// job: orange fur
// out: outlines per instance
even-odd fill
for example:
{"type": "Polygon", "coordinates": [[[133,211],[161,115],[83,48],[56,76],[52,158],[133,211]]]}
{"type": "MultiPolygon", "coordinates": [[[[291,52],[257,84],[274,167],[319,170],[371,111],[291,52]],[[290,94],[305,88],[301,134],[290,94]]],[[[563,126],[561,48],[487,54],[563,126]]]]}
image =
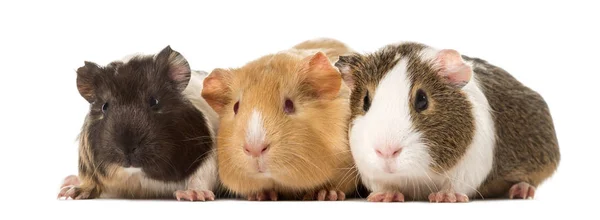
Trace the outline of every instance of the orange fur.
{"type": "Polygon", "coordinates": [[[341,191],[348,194],[355,190],[357,178],[347,139],[347,123],[350,115],[349,100],[349,89],[342,81],[341,76],[333,64],[339,55],[351,52],[349,48],[340,42],[332,39],[321,39],[301,43],[291,49],[267,55],[248,63],[244,67],[226,70],[218,68],[206,78],[211,89],[203,90],[202,95],[214,109],[220,109],[220,130],[218,136],[217,147],[219,174],[222,182],[232,193],[245,196],[267,190],[274,190],[284,197],[298,198],[306,193],[312,193],[321,189],[341,191]],[[257,173],[256,168],[257,159],[246,155],[243,149],[248,122],[254,110],[260,111],[263,116],[263,124],[270,147],[264,158],[269,174],[257,173]],[[282,109],[286,99],[293,100],[296,110],[294,114],[286,115],[282,109]],[[233,106],[239,100],[239,112],[234,115],[233,106]]]}

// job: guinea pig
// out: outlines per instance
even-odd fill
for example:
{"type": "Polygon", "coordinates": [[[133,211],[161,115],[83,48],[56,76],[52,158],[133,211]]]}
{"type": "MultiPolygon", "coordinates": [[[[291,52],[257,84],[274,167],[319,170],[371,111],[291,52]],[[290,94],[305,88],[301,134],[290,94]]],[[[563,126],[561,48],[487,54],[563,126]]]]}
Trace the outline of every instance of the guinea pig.
{"type": "Polygon", "coordinates": [[[103,66],[88,61],[76,71],[77,75],[76,85],[80,94],[88,103],[90,107],[79,136],[79,159],[78,176],[70,176],[65,179],[58,196],[75,199],[112,198],[142,199],[153,198],[172,198],[195,201],[214,200],[214,192],[218,184],[214,139],[218,128],[218,116],[200,95],[206,73],[202,71],[192,71],[186,59],[178,52],[167,46],[155,55],[135,55],[120,61],[115,61],[103,66]]]}
{"type": "Polygon", "coordinates": [[[202,96],[220,116],[220,126],[217,140],[218,167],[220,180],[229,193],[237,197],[244,197],[250,200],[344,200],[346,196],[354,192],[358,181],[347,140],[347,125],[350,114],[349,98],[350,90],[343,82],[340,74],[333,64],[341,54],[349,54],[351,50],[344,44],[334,39],[322,38],[302,42],[287,50],[263,56],[240,67],[227,69],[215,68],[204,81],[202,96]]]}
{"type": "Polygon", "coordinates": [[[390,44],[372,53],[341,56],[335,64],[342,74],[345,82],[351,89],[351,116],[349,134],[351,151],[363,183],[371,192],[367,199],[376,202],[401,202],[407,200],[423,200],[433,202],[467,202],[471,199],[500,198],[533,198],[536,188],[554,173],[561,159],[552,118],[547,105],[541,95],[524,85],[506,71],[481,59],[468,57],[452,49],[438,49],[416,42],[404,42],[397,44],[390,44]]]}

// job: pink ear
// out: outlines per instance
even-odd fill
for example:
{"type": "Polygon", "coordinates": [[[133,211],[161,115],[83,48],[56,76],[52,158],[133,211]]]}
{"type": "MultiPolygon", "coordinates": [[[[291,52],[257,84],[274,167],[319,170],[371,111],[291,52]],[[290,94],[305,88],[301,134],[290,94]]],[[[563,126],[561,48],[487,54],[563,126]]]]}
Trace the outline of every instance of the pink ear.
{"type": "Polygon", "coordinates": [[[352,90],[354,89],[355,83],[354,77],[352,71],[349,61],[351,59],[350,56],[339,56],[338,61],[336,61],[335,65],[338,69],[346,85],[352,90]]]}
{"type": "Polygon", "coordinates": [[[342,83],[341,74],[337,70],[331,63],[328,57],[322,52],[318,52],[310,57],[306,57],[305,67],[304,67],[307,71],[304,73],[307,74],[306,80],[313,88],[318,96],[327,99],[331,99],[336,97],[338,93],[342,83]]]}
{"type": "Polygon", "coordinates": [[[191,71],[190,66],[188,62],[178,51],[172,50],[170,46],[167,46],[156,55],[156,59],[161,66],[168,68],[168,76],[177,84],[179,89],[183,91],[186,87],[191,77],[191,71]]]}
{"type": "Polygon", "coordinates": [[[203,89],[201,95],[210,106],[219,114],[221,114],[223,107],[229,103],[229,95],[230,91],[228,83],[232,77],[232,72],[226,69],[216,68],[204,79],[203,84],[203,89]]]}
{"type": "Polygon", "coordinates": [[[333,68],[331,63],[328,57],[322,52],[318,52],[312,56],[309,61],[309,66],[310,70],[332,70],[333,68]]]}
{"type": "Polygon", "coordinates": [[[465,63],[460,54],[456,50],[448,49],[443,49],[437,53],[435,61],[437,66],[440,67],[439,75],[448,81],[447,82],[459,87],[462,87],[467,84],[470,80],[472,76],[472,69],[469,65],[465,63]]]}

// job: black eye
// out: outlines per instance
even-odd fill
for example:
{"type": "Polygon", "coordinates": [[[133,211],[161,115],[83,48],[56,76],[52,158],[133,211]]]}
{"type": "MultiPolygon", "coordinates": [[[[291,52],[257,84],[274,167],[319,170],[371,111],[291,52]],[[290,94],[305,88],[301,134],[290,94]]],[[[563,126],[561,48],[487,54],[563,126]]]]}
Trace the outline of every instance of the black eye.
{"type": "Polygon", "coordinates": [[[239,106],[239,101],[235,103],[233,108],[234,112],[234,114],[237,114],[239,106]]]}
{"type": "Polygon", "coordinates": [[[289,99],[286,99],[284,105],[284,111],[286,114],[290,114],[294,113],[295,109],[294,107],[294,103],[289,99]]]}
{"type": "Polygon", "coordinates": [[[150,107],[156,106],[159,102],[158,99],[157,99],[153,97],[152,96],[149,100],[149,103],[150,107]]]}
{"type": "Polygon", "coordinates": [[[417,112],[421,112],[427,109],[428,107],[428,102],[426,94],[423,90],[419,89],[416,94],[415,99],[414,107],[417,112]]]}
{"type": "Polygon", "coordinates": [[[363,101],[363,109],[366,113],[369,110],[371,103],[369,96],[369,92],[367,91],[363,101]]]}
{"type": "Polygon", "coordinates": [[[108,103],[104,103],[102,106],[102,112],[104,113],[108,110],[109,104],[108,103]]]}

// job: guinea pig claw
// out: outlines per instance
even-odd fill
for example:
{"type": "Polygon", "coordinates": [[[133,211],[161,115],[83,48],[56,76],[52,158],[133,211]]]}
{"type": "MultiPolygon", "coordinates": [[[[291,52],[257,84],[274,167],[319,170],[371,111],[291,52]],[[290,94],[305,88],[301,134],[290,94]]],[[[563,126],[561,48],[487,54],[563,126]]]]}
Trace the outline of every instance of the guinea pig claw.
{"type": "Polygon", "coordinates": [[[67,186],[63,187],[59,193],[58,198],[64,197],[66,201],[70,198],[74,200],[79,200],[86,199],[90,198],[91,192],[82,190],[79,186],[78,186],[70,185],[72,186],[67,186]]]}
{"type": "Polygon", "coordinates": [[[536,188],[525,182],[519,182],[521,183],[514,184],[509,190],[509,199],[514,199],[518,198],[523,199],[533,199],[535,195],[535,192],[536,188]]]}
{"type": "Polygon", "coordinates": [[[57,198],[58,199],[65,197],[66,200],[67,198],[68,200],[69,196],[67,196],[68,191],[80,185],[80,181],[79,178],[75,175],[68,175],[63,181],[62,185],[60,186],[60,190],[58,195],[57,198]]]}
{"type": "Polygon", "coordinates": [[[327,201],[340,201],[345,200],[345,193],[341,191],[337,190],[328,190],[322,189],[315,193],[316,192],[310,192],[305,194],[303,198],[303,200],[310,200],[327,201]],[[315,199],[315,194],[316,194],[316,198],[315,199]]]}
{"type": "Polygon", "coordinates": [[[367,201],[372,202],[404,202],[404,196],[402,193],[398,192],[373,192],[367,197],[367,201]]]}
{"type": "Polygon", "coordinates": [[[69,186],[78,186],[80,185],[80,181],[78,177],[75,175],[68,175],[63,181],[63,185],[62,183],[61,188],[63,188],[69,186]]]}
{"type": "Polygon", "coordinates": [[[449,203],[464,202],[468,202],[469,200],[468,196],[464,194],[460,193],[455,193],[451,192],[439,191],[441,192],[431,193],[428,197],[428,198],[430,202],[441,203],[449,203]]]}
{"type": "Polygon", "coordinates": [[[212,191],[208,190],[195,190],[189,189],[187,190],[177,190],[174,194],[175,198],[179,201],[183,200],[188,201],[213,201],[215,197],[214,193],[212,191]]]}
{"type": "Polygon", "coordinates": [[[251,193],[253,194],[248,195],[247,199],[250,201],[266,201],[268,200],[273,201],[277,201],[278,197],[278,196],[277,192],[270,190],[266,191],[264,191],[256,193],[251,193]]]}

